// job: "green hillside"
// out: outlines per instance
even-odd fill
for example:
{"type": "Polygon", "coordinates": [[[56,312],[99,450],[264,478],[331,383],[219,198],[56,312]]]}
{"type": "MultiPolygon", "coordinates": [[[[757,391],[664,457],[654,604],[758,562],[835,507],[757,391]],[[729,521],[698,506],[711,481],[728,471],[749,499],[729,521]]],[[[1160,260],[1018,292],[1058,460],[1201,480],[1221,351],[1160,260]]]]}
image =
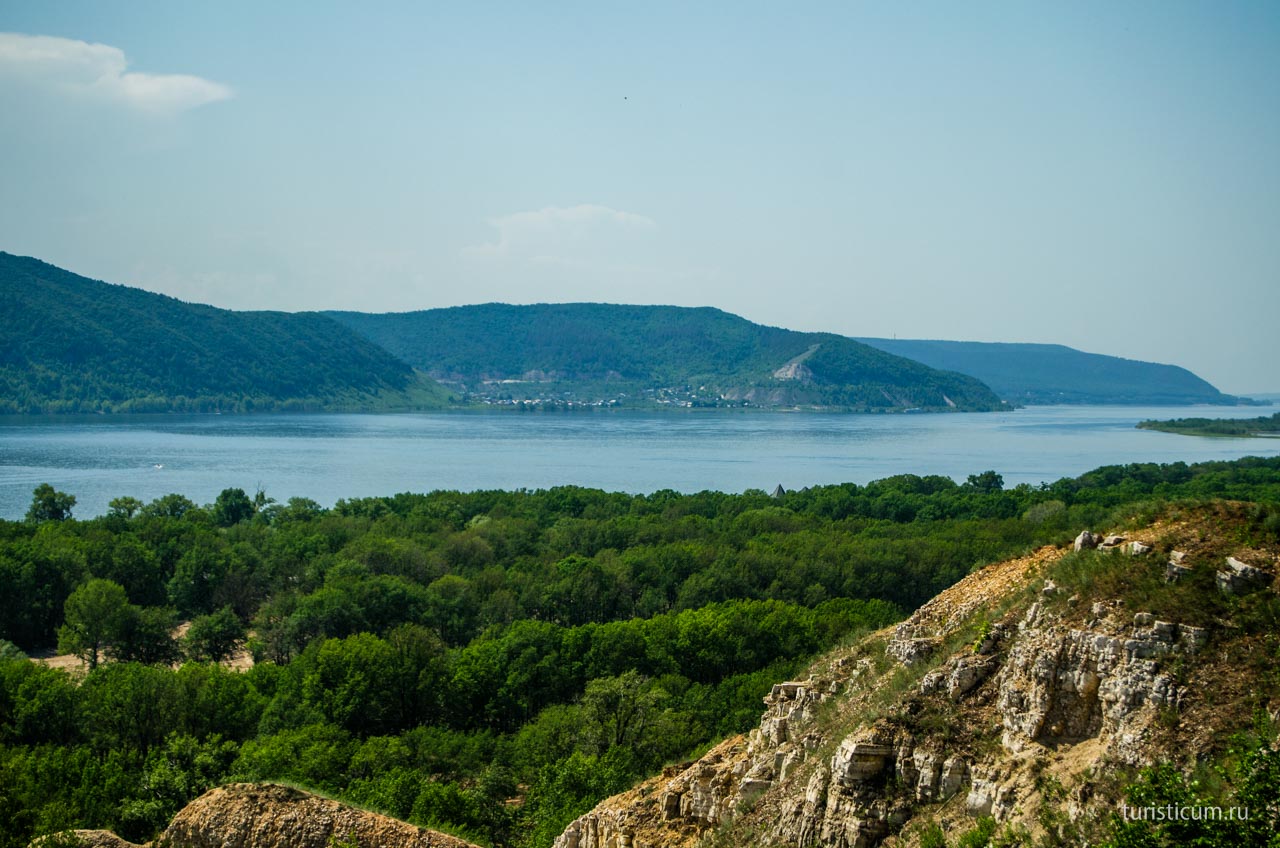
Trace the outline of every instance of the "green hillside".
{"type": "Polygon", "coordinates": [[[572,402],[626,405],[657,402],[689,406],[829,407],[862,411],[885,411],[915,408],[989,410],[1000,406],[998,398],[977,379],[943,372],[833,334],[804,333],[758,325],[718,309],[594,304],[546,304],[523,306],[488,304],[395,314],[327,313],[411,365],[488,403],[566,399],[572,402]]]}
{"type": "Polygon", "coordinates": [[[447,392],[380,349],[324,315],[229,311],[185,302],[133,288],[91,280],[32,258],[0,254],[0,413],[83,412],[411,409],[438,406],[447,402],[447,392]]]}
{"type": "Polygon", "coordinates": [[[1202,378],[1181,367],[1083,352],[1063,345],[866,338],[857,339],[862,342],[892,354],[907,357],[930,366],[971,375],[989,385],[1003,400],[1020,404],[1206,404],[1235,405],[1243,399],[1224,394],[1202,378]]]}

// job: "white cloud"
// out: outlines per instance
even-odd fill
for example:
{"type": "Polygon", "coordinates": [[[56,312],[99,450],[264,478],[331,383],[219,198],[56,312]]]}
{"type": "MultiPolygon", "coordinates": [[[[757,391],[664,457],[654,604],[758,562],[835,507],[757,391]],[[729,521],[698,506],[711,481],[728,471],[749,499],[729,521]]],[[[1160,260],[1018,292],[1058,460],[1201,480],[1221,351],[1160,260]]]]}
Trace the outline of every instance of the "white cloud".
{"type": "Polygon", "coordinates": [[[498,230],[497,240],[464,248],[463,255],[475,257],[506,257],[541,262],[567,261],[574,256],[592,253],[622,238],[655,228],[655,222],[648,217],[595,204],[581,204],[570,207],[549,207],[490,219],[489,223],[498,230]]]}
{"type": "Polygon", "coordinates": [[[180,74],[152,74],[127,70],[128,62],[123,50],[112,46],[50,36],[36,36],[14,33],[0,33],[0,77],[15,79],[29,86],[72,96],[118,104],[143,112],[170,114],[233,97],[230,87],[195,76],[180,74]]]}

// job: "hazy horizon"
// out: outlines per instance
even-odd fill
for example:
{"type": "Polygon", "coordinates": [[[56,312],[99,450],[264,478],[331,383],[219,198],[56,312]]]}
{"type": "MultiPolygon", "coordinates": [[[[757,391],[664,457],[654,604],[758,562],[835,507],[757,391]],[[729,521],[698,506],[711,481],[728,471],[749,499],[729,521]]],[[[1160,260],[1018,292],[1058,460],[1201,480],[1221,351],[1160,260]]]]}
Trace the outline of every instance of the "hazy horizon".
{"type": "Polygon", "coordinates": [[[0,8],[0,155],[8,165],[0,249],[40,259],[83,275],[231,309],[404,311],[489,302],[592,302],[713,306],[762,324],[851,336],[1041,343],[1185,367],[1230,394],[1280,390],[1273,373],[1280,347],[1273,325],[1280,308],[1280,7],[1272,4],[869,5],[648,5],[639,9],[475,3],[460,7],[231,2],[208,7],[73,2],[0,8]]]}

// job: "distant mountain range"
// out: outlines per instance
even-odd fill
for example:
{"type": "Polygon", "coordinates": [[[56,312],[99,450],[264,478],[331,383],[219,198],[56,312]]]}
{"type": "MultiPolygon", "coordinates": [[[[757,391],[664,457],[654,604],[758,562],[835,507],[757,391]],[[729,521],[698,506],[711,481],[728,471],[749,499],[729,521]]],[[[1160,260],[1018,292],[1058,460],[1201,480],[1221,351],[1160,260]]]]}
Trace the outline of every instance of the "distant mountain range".
{"type": "Polygon", "coordinates": [[[95,281],[33,259],[0,252],[0,413],[191,411],[416,409],[446,405],[450,393],[383,350],[324,315],[274,312],[238,312],[191,304],[138,289],[95,281]]]}
{"type": "Polygon", "coordinates": [[[1203,404],[1236,405],[1250,400],[1224,394],[1206,381],[1186,369],[1177,366],[1133,360],[1079,351],[1062,345],[1017,343],[991,343],[869,338],[858,339],[881,350],[918,361],[935,368],[952,370],[973,376],[991,387],[1004,400],[1018,404],[1134,404],[1167,405],[1203,404]]]}
{"type": "Polygon", "coordinates": [[[1236,403],[1185,369],[1083,353],[1062,346],[862,339],[762,326],[717,309],[595,304],[479,305],[394,314],[241,312],[193,304],[134,288],[94,281],[32,258],[0,253],[0,413],[321,410],[410,411],[462,404],[550,407],[756,407],[859,411],[990,411],[1010,403],[1236,403]]]}
{"type": "Polygon", "coordinates": [[[947,410],[991,410],[1001,407],[1000,399],[979,380],[960,374],[940,371],[835,334],[799,332],[759,325],[717,309],[595,304],[546,304],[523,306],[490,304],[391,314],[325,313],[403,360],[466,395],[491,404],[533,402],[629,405],[730,406],[834,408],[858,411],[947,410]]]}

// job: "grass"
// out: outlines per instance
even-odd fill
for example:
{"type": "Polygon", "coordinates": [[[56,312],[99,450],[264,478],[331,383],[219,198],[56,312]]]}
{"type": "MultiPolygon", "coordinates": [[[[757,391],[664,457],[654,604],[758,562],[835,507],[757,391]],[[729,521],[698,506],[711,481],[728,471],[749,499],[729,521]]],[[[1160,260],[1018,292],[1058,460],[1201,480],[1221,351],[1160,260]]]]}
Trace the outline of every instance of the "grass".
{"type": "Polygon", "coordinates": [[[1061,588],[1054,602],[1073,594],[1079,595],[1081,607],[1095,600],[1120,599],[1128,612],[1151,612],[1156,619],[1203,627],[1213,626],[1232,611],[1232,599],[1218,591],[1214,576],[1216,569],[1201,562],[1179,581],[1169,584],[1165,579],[1166,561],[1158,555],[1130,556],[1118,552],[1081,551],[1067,554],[1050,568],[1048,576],[1061,588]]]}

